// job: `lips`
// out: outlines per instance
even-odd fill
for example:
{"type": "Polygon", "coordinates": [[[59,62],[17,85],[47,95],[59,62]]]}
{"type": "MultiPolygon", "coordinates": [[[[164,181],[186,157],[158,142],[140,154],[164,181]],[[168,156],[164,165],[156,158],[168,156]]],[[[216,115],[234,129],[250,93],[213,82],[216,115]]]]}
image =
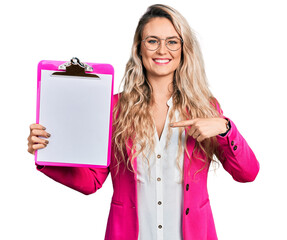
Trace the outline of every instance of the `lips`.
{"type": "Polygon", "coordinates": [[[171,60],[172,59],[164,58],[154,58],[153,61],[157,64],[168,64],[171,60]]]}

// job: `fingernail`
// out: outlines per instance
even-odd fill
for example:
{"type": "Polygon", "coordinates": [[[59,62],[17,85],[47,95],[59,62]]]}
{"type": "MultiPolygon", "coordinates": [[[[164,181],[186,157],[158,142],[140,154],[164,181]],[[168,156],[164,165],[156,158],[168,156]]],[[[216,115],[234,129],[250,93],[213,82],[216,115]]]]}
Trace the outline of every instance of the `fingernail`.
{"type": "Polygon", "coordinates": [[[47,140],[45,140],[45,143],[48,144],[50,142],[47,140]]]}
{"type": "Polygon", "coordinates": [[[52,135],[48,133],[47,136],[48,137],[50,137],[52,135]]]}
{"type": "Polygon", "coordinates": [[[41,129],[46,130],[46,128],[44,127],[41,129]]]}
{"type": "Polygon", "coordinates": [[[170,127],[173,127],[174,124],[170,124],[170,127]]]}

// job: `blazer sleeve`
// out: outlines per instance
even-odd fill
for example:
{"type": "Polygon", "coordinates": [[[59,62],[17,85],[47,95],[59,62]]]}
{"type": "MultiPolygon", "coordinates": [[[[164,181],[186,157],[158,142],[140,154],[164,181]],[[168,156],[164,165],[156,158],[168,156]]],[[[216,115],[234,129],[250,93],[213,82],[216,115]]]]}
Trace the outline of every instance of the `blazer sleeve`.
{"type": "Polygon", "coordinates": [[[86,195],[91,194],[95,192],[101,188],[107,177],[110,171],[109,167],[101,168],[76,167],[70,167],[48,166],[41,166],[36,164],[37,170],[43,173],[54,180],[64,185],[82,193],[86,195]]]}
{"type": "Polygon", "coordinates": [[[225,136],[216,135],[218,143],[218,152],[216,155],[219,160],[222,164],[224,169],[233,177],[233,179],[239,182],[249,182],[254,181],[259,171],[260,166],[258,161],[254,153],[250,147],[247,142],[240,133],[232,120],[224,116],[221,108],[217,101],[216,107],[222,118],[229,119],[231,127],[225,136]]]}

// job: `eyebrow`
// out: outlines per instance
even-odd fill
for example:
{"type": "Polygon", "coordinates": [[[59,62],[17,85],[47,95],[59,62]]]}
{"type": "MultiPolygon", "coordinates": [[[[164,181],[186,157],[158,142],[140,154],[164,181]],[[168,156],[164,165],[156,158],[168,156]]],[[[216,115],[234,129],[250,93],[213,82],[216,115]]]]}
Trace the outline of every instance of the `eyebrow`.
{"type": "MultiPolygon", "coordinates": [[[[146,37],[146,38],[149,37],[161,38],[159,36],[149,35],[147,36],[146,37]]],[[[170,37],[166,37],[166,39],[171,38],[181,38],[177,36],[168,36],[170,37]]]]}

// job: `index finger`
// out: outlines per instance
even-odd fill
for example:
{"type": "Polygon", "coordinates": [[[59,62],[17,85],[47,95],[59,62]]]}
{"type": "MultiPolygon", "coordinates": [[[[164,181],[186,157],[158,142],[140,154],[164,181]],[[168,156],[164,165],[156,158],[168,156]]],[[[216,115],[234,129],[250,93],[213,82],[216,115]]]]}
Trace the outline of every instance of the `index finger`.
{"type": "Polygon", "coordinates": [[[30,131],[34,130],[32,129],[36,129],[45,130],[46,129],[43,125],[35,123],[33,124],[31,124],[30,127],[30,131]]]}
{"type": "Polygon", "coordinates": [[[187,120],[176,122],[170,124],[170,127],[187,127],[193,124],[194,123],[194,119],[190,120],[187,120]]]}

